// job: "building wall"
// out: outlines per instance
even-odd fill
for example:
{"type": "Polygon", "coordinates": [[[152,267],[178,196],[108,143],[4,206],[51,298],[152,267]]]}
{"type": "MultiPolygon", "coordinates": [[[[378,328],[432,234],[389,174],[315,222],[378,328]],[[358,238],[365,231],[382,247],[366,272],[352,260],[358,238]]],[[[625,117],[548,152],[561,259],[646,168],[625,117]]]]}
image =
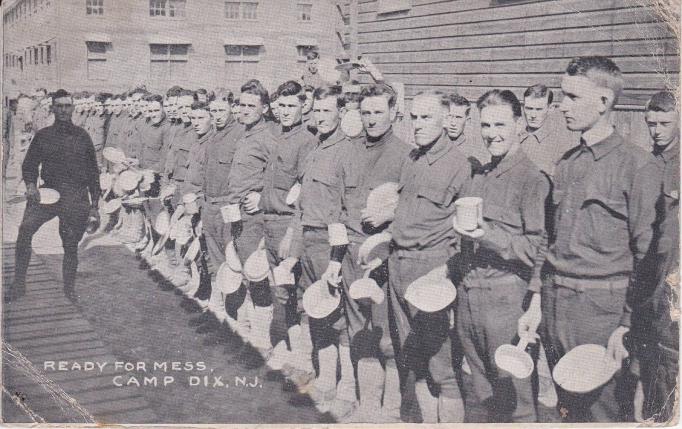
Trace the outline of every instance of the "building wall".
{"type": "Polygon", "coordinates": [[[104,16],[86,16],[86,0],[51,0],[49,13],[39,20],[37,15],[27,22],[13,27],[5,27],[5,51],[18,50],[49,37],[57,42],[55,72],[42,81],[29,70],[5,69],[9,90],[33,89],[38,85],[55,88],[123,91],[141,83],[156,91],[162,91],[175,84],[192,88],[202,87],[213,88],[220,86],[236,89],[247,78],[260,78],[269,89],[285,80],[300,77],[305,63],[298,60],[296,43],[302,39],[315,39],[322,55],[337,56],[342,49],[336,30],[342,18],[330,0],[258,0],[258,20],[246,21],[225,19],[223,0],[187,0],[185,18],[149,17],[149,0],[104,0],[104,16]],[[160,79],[150,73],[150,42],[189,43],[186,71],[183,77],[160,79]],[[226,69],[225,41],[232,40],[242,41],[247,38],[259,38],[263,41],[258,62],[246,64],[238,76],[226,69]],[[88,73],[88,51],[86,43],[87,39],[107,40],[106,65],[101,67],[102,73],[88,73]],[[298,22],[297,3],[309,3],[313,5],[311,22],[298,22]],[[17,83],[13,86],[8,79],[13,79],[17,83]],[[41,27],[47,21],[51,21],[50,25],[41,27]]]}
{"type": "MultiPolygon", "coordinates": [[[[407,98],[424,89],[455,90],[472,101],[491,88],[510,88],[520,97],[527,86],[538,82],[559,90],[561,76],[571,57],[586,55],[604,55],[612,58],[624,72],[626,84],[624,94],[619,100],[619,107],[623,112],[615,116],[622,130],[640,142],[648,139],[640,110],[651,94],[665,88],[677,88],[679,83],[679,50],[673,36],[653,11],[648,0],[563,0],[533,1],[501,0],[357,0],[357,48],[359,53],[370,58],[384,74],[387,80],[405,82],[407,98]],[[380,8],[394,6],[396,1],[407,5],[405,10],[382,14],[380,8]]],[[[346,0],[344,10],[350,14],[352,2],[346,0]]]]}

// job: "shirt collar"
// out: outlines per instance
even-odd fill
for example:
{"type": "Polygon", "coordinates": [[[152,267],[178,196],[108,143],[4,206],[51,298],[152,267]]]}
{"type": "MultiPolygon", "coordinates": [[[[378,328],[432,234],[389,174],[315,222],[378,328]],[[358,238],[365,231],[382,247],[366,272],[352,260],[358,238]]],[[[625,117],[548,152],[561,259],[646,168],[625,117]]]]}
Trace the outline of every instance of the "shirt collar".
{"type": "Polygon", "coordinates": [[[255,134],[260,132],[268,126],[268,124],[263,117],[261,120],[252,127],[251,128],[246,130],[245,135],[245,137],[247,137],[255,134]]]}
{"type": "Polygon", "coordinates": [[[372,148],[381,146],[392,139],[393,135],[392,127],[378,139],[373,141],[370,141],[367,135],[365,133],[365,139],[363,139],[365,146],[369,148],[372,148]]]}
{"type": "Polygon", "coordinates": [[[284,127],[280,127],[280,131],[282,136],[286,138],[290,138],[296,135],[301,132],[304,128],[303,126],[303,122],[299,122],[299,123],[293,125],[287,129],[286,128],[286,131],[284,127]]]}
{"type": "MultiPolygon", "coordinates": [[[[604,138],[591,144],[586,141],[585,142],[589,151],[593,154],[595,160],[598,160],[605,156],[613,150],[622,144],[623,141],[621,137],[613,131],[611,127],[611,133],[604,138]]],[[[592,135],[591,138],[595,138],[592,135]]]]}
{"type": "Polygon", "coordinates": [[[211,127],[204,135],[200,137],[197,134],[197,139],[200,144],[202,144],[206,142],[209,138],[211,138],[215,131],[215,129],[212,125],[211,127]]]}
{"type": "Polygon", "coordinates": [[[679,158],[680,152],[679,154],[680,149],[679,138],[677,140],[670,144],[657,156],[661,158],[667,163],[676,158],[679,158]]]}
{"type": "Polygon", "coordinates": [[[467,138],[464,132],[462,132],[455,140],[450,139],[454,146],[459,147],[465,144],[467,140],[467,138]]]}
{"type": "Polygon", "coordinates": [[[519,147],[516,152],[510,155],[506,155],[496,166],[492,168],[491,172],[495,174],[496,177],[498,177],[510,170],[515,166],[526,159],[528,158],[524,151],[519,147]]]}
{"type": "Polygon", "coordinates": [[[326,148],[334,145],[346,139],[345,134],[341,131],[341,127],[337,126],[336,130],[325,140],[320,142],[319,147],[322,148],[326,148]]]}
{"type": "Polygon", "coordinates": [[[429,164],[431,165],[451,150],[453,146],[444,129],[442,134],[432,147],[426,152],[426,158],[429,164]]]}
{"type": "Polygon", "coordinates": [[[230,116],[224,127],[220,129],[215,128],[216,133],[225,133],[229,131],[236,123],[236,118],[235,120],[234,116],[230,116]]]}

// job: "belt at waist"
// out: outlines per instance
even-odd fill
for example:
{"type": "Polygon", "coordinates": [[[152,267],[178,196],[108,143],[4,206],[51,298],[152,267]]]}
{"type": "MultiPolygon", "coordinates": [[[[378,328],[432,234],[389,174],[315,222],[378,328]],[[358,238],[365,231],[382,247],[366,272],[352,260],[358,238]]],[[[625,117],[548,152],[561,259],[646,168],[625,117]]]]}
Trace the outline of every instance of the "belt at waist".
{"type": "Polygon", "coordinates": [[[225,196],[218,196],[214,197],[210,196],[205,196],[205,199],[207,203],[214,204],[227,205],[227,197],[225,196]]]}
{"type": "Polygon", "coordinates": [[[627,288],[630,282],[629,277],[616,277],[604,279],[586,278],[578,278],[570,277],[555,273],[553,276],[553,280],[554,284],[560,286],[575,290],[592,289],[620,289],[627,288]]]}
{"type": "Polygon", "coordinates": [[[326,232],[327,231],[327,227],[325,226],[319,226],[321,227],[308,225],[303,225],[302,228],[303,232],[307,232],[324,231],[326,232]]]}
{"type": "Polygon", "coordinates": [[[449,248],[423,249],[406,249],[398,248],[392,240],[391,245],[391,255],[395,255],[399,257],[418,258],[424,258],[431,257],[444,256],[449,257],[451,252],[450,252],[449,248]]]}
{"type": "Polygon", "coordinates": [[[465,277],[461,284],[467,289],[482,288],[490,289],[511,286],[527,286],[527,282],[517,275],[511,274],[494,277],[465,277]]]}
{"type": "Polygon", "coordinates": [[[282,213],[264,212],[263,216],[266,221],[270,220],[271,221],[286,219],[286,220],[290,220],[293,215],[293,213],[282,213]]]}

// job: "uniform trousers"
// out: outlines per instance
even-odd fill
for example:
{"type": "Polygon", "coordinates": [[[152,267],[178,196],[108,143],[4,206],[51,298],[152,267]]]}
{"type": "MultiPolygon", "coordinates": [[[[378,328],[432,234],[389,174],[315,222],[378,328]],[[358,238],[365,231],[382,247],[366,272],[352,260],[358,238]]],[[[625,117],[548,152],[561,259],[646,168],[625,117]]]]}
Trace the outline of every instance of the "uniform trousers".
{"type": "Polygon", "coordinates": [[[60,187],[54,187],[60,192],[60,198],[58,202],[50,205],[36,204],[28,202],[19,229],[16,246],[15,281],[16,287],[20,288],[24,287],[27,270],[30,262],[33,236],[40,228],[44,224],[56,216],[59,220],[59,233],[64,251],[62,270],[65,289],[73,289],[75,282],[78,263],[78,244],[84,234],[87,227],[90,205],[87,188],[75,189],[60,187]]]}
{"type": "MultiPolygon", "coordinates": [[[[379,358],[383,353],[383,357],[393,357],[394,353],[389,329],[388,316],[388,299],[384,298],[381,304],[377,304],[368,299],[357,301],[350,298],[349,290],[353,282],[364,277],[365,272],[358,262],[358,253],[361,243],[351,241],[347,247],[347,251],[342,263],[342,275],[344,291],[344,311],[348,325],[348,331],[352,347],[353,359],[358,360],[364,358],[379,358]]],[[[373,279],[381,289],[386,290],[388,279],[388,264],[386,262],[371,272],[369,278],[373,279]]]]}
{"type": "Polygon", "coordinates": [[[450,322],[453,307],[449,306],[439,311],[431,313],[420,311],[405,300],[405,292],[411,283],[435,268],[446,263],[449,257],[447,250],[404,250],[392,249],[388,262],[389,282],[390,316],[398,334],[397,354],[396,361],[401,367],[415,373],[417,380],[426,379],[434,396],[441,395],[458,400],[461,396],[453,364],[452,340],[455,335],[450,322]]]}
{"type": "MultiPolygon", "coordinates": [[[[300,323],[300,319],[298,309],[302,295],[297,288],[301,275],[300,264],[296,264],[293,269],[295,284],[287,287],[278,286],[273,283],[271,287],[272,296],[276,299],[273,300],[273,319],[271,327],[272,344],[277,344],[278,342],[287,338],[288,327],[289,328],[300,323]]],[[[278,255],[279,251],[279,246],[286,233],[287,229],[291,225],[292,215],[264,214],[264,231],[265,243],[269,265],[271,270],[275,268],[281,261],[278,255]]]]}
{"type": "MultiPolygon", "coordinates": [[[[258,249],[258,245],[263,237],[264,222],[262,212],[251,214],[242,211],[241,216],[242,220],[232,224],[232,233],[236,250],[242,265],[244,265],[249,256],[258,249]]],[[[267,279],[259,282],[249,282],[248,287],[249,292],[254,305],[260,307],[267,307],[272,305],[272,300],[271,293],[267,279]]]]}
{"type": "MultiPolygon", "coordinates": [[[[561,357],[574,348],[583,344],[599,344],[606,347],[611,334],[619,326],[626,298],[627,287],[603,288],[585,288],[580,290],[559,285],[551,279],[542,289],[542,336],[551,369],[561,357]]],[[[605,385],[587,394],[577,394],[565,391],[556,385],[559,402],[558,406],[568,422],[613,422],[622,421],[623,392],[625,391],[624,380],[620,372],[605,385]]]]}
{"type": "MultiPolygon", "coordinates": [[[[471,287],[459,286],[456,302],[457,310],[457,333],[471,371],[471,396],[466,398],[468,415],[477,414],[479,408],[483,418],[487,418],[489,422],[536,422],[537,418],[531,382],[531,378],[519,379],[504,371],[497,368],[494,358],[497,348],[518,339],[517,332],[517,321],[523,314],[522,307],[527,290],[526,284],[520,279],[512,275],[506,281],[493,284],[488,287],[471,287]]],[[[477,421],[481,418],[470,418],[477,421]]]]}
{"type": "Polygon", "coordinates": [[[209,269],[211,273],[211,277],[214,279],[219,268],[225,261],[225,250],[226,246],[232,239],[231,229],[230,224],[226,224],[223,220],[220,210],[224,203],[204,201],[202,205],[202,215],[201,213],[204,234],[209,258],[209,269]]]}

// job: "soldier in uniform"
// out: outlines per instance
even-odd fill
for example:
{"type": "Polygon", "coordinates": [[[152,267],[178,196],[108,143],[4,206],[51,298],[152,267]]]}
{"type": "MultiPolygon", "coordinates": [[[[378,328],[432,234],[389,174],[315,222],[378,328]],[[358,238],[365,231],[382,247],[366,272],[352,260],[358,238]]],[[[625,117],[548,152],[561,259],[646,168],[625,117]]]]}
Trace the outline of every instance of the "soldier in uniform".
{"type": "Polygon", "coordinates": [[[85,121],[83,127],[89,134],[94,145],[98,162],[98,165],[102,166],[102,151],[105,144],[106,132],[105,128],[106,122],[106,117],[103,103],[106,99],[103,94],[97,94],[91,105],[89,115],[85,121]]]}
{"type": "Polygon", "coordinates": [[[312,50],[306,53],[306,69],[304,73],[301,77],[301,81],[303,85],[310,86],[317,88],[324,84],[323,80],[320,76],[318,71],[319,61],[320,56],[319,52],[315,50],[312,50]]]}
{"type": "MultiPolygon", "coordinates": [[[[302,105],[305,99],[301,85],[294,81],[287,81],[277,88],[280,128],[277,132],[279,140],[268,160],[265,170],[263,190],[261,199],[263,212],[265,244],[271,270],[283,263],[286,270],[294,272],[295,277],[299,277],[300,269],[296,266],[297,259],[289,255],[294,230],[290,227],[295,211],[295,204],[289,205],[286,200],[288,193],[302,174],[303,163],[308,152],[312,149],[314,137],[305,128],[302,123],[302,105]]],[[[297,307],[299,296],[294,286],[285,289],[273,284],[274,305],[272,328],[271,332],[276,344],[288,338],[293,349],[300,336],[299,316],[297,307]]],[[[276,346],[268,364],[272,369],[282,369],[285,362],[290,362],[296,355],[287,352],[286,344],[282,343],[283,347],[276,346]]]]}
{"type": "MultiPolygon", "coordinates": [[[[613,107],[624,85],[620,69],[608,57],[576,57],[569,64],[561,84],[564,95],[560,107],[566,118],[568,129],[581,132],[581,144],[563,155],[555,171],[553,196],[555,233],[548,252],[548,279],[543,283],[542,296],[543,341],[551,365],[575,347],[584,344],[599,344],[607,348],[606,358],[615,366],[620,366],[628,353],[622,340],[630,328],[633,290],[632,271],[637,271],[648,252],[654,235],[653,227],[656,216],[655,205],[660,193],[661,172],[652,156],[620,136],[609,122],[613,107]]],[[[594,394],[570,394],[557,387],[560,405],[569,421],[623,421],[615,390],[623,378],[617,375],[594,394]]]]}
{"type": "Polygon", "coordinates": [[[465,134],[466,127],[470,120],[470,102],[464,97],[458,94],[451,94],[449,97],[449,112],[446,123],[446,131],[450,139],[456,147],[467,156],[474,170],[479,168],[490,161],[490,154],[478,140],[470,138],[465,134]]]}
{"type": "MultiPolygon", "coordinates": [[[[304,290],[318,280],[323,280],[338,286],[340,281],[339,276],[343,254],[343,247],[348,244],[348,240],[329,233],[335,229],[329,226],[339,217],[333,213],[340,209],[332,191],[333,188],[338,187],[337,164],[350,142],[340,128],[341,111],[344,100],[341,87],[325,85],[314,90],[313,112],[318,131],[317,142],[306,158],[301,185],[300,200],[300,215],[297,220],[302,229],[302,235],[292,255],[300,257],[302,272],[300,285],[304,290]]],[[[314,349],[318,356],[319,370],[312,386],[307,392],[320,409],[328,409],[337,396],[337,372],[338,350],[336,343],[339,333],[335,326],[331,326],[327,321],[304,317],[301,323],[300,358],[306,360],[298,360],[292,363],[300,370],[309,371],[310,362],[307,358],[309,348],[314,349]],[[313,344],[309,343],[308,332],[313,344]]]]}
{"type": "Polygon", "coordinates": [[[641,389],[644,397],[642,418],[660,422],[669,422],[674,416],[675,394],[679,369],[679,322],[672,316],[679,307],[679,233],[680,135],[679,108],[674,95],[668,91],[655,94],[647,103],[645,109],[645,118],[653,143],[652,151],[663,174],[661,190],[657,204],[657,216],[654,242],[649,254],[651,263],[642,264],[638,274],[638,305],[633,310],[633,335],[635,342],[635,354],[640,366],[641,389]]]}
{"type": "Polygon", "coordinates": [[[97,163],[94,147],[86,131],[72,124],[73,102],[70,94],[63,90],[59,90],[54,93],[55,124],[38,131],[29,148],[22,167],[23,178],[27,188],[26,194],[28,200],[17,238],[14,284],[11,289],[9,299],[16,298],[25,293],[25,280],[31,256],[31,244],[33,236],[43,224],[55,217],[59,217],[59,232],[64,250],[63,267],[64,292],[70,300],[77,300],[75,284],[78,262],[78,244],[86,229],[89,217],[99,221],[98,206],[100,190],[97,163]],[[57,190],[60,196],[55,204],[41,204],[41,198],[37,183],[39,172],[47,187],[57,190]]]}
{"type": "Polygon", "coordinates": [[[459,262],[456,266],[458,284],[457,307],[457,333],[471,371],[472,391],[466,401],[470,416],[478,406],[483,408],[481,419],[496,422],[537,422],[531,378],[519,379],[502,370],[491,373],[488,368],[496,368],[494,358],[497,348],[514,340],[516,336],[533,343],[540,320],[540,275],[546,253],[545,214],[545,201],[549,192],[549,184],[547,179],[520,148],[519,132],[523,127],[521,104],[513,93],[507,90],[493,90],[484,94],[477,103],[480,113],[481,133],[492,160],[474,173],[473,180],[462,190],[462,196],[483,198],[483,213],[477,229],[472,232],[459,227],[456,218],[452,224],[462,240],[459,262]],[[523,306],[528,294],[532,297],[529,304],[535,310],[524,314],[523,306]]]}
{"type": "MultiPolygon", "coordinates": [[[[234,157],[228,181],[228,204],[240,212],[240,219],[232,224],[234,243],[240,259],[243,265],[249,256],[256,251],[263,236],[263,217],[261,195],[266,164],[277,143],[265,118],[268,109],[269,97],[268,92],[258,80],[249,80],[241,87],[240,102],[240,115],[245,128],[243,137],[238,144],[237,151],[234,157]]],[[[239,356],[246,367],[261,366],[271,353],[270,325],[272,320],[272,298],[268,278],[261,281],[253,282],[247,281],[249,294],[253,307],[253,311],[249,319],[251,331],[249,340],[258,352],[260,356],[239,356]]],[[[248,301],[244,305],[251,305],[248,301]]]]}
{"type": "Polygon", "coordinates": [[[471,167],[465,155],[452,144],[444,128],[449,110],[449,98],[441,92],[425,92],[413,98],[411,113],[417,148],[412,150],[401,172],[399,202],[391,228],[392,240],[388,266],[389,273],[390,305],[399,336],[398,363],[416,375],[415,391],[424,421],[430,423],[463,421],[462,400],[452,362],[450,331],[450,305],[436,312],[426,312],[419,310],[405,299],[408,286],[417,279],[446,263],[451,255],[451,245],[456,236],[450,224],[456,201],[471,176],[471,167]]]}
{"type": "MultiPolygon", "coordinates": [[[[353,139],[341,156],[336,174],[339,178],[336,205],[342,207],[337,221],[344,224],[348,233],[349,242],[342,262],[341,271],[345,293],[344,309],[347,328],[341,331],[339,350],[342,377],[337,387],[337,398],[331,412],[344,422],[352,421],[359,422],[365,421],[400,422],[400,407],[401,401],[399,376],[389,330],[387,300],[381,304],[363,305],[347,297],[350,285],[364,276],[364,269],[359,263],[359,248],[368,237],[386,230],[391,220],[379,218],[376,214],[366,215],[364,211],[370,191],[387,182],[399,183],[402,166],[411,148],[393,133],[392,125],[396,112],[396,95],[390,87],[384,84],[366,86],[357,96],[365,134],[353,139]],[[358,382],[361,394],[361,404],[355,415],[347,416],[357,399],[355,393],[355,381],[350,357],[352,348],[359,357],[358,368],[358,382]],[[356,335],[368,325],[368,318],[371,322],[372,330],[380,339],[378,346],[356,335]],[[383,397],[383,407],[377,408],[383,397]],[[379,357],[384,363],[383,369],[379,357]],[[376,383],[378,388],[372,388],[376,383]]],[[[385,270],[380,268],[373,271],[371,275],[378,284],[384,285],[388,281],[385,270]]]]}

